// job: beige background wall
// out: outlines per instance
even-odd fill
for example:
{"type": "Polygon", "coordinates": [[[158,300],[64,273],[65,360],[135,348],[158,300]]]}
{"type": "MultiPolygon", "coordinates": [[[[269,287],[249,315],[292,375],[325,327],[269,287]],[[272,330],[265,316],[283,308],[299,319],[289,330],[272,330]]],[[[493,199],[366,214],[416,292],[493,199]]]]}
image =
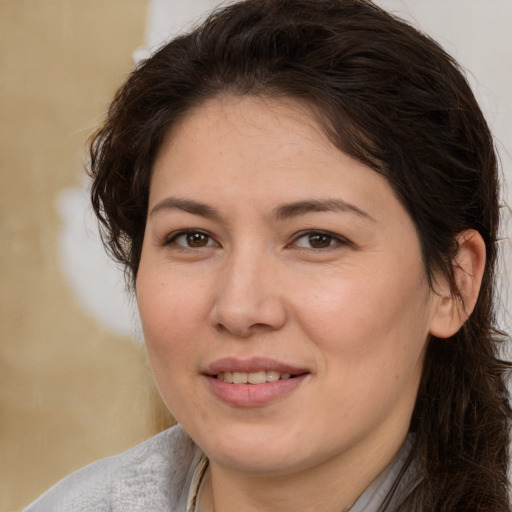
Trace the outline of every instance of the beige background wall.
{"type": "Polygon", "coordinates": [[[79,186],[82,180],[85,140],[99,122],[109,100],[132,66],[132,52],[143,43],[148,1],[144,0],[0,0],[0,377],[0,511],[19,510],[59,478],[92,460],[121,451],[152,435],[166,423],[167,418],[159,415],[160,405],[153,389],[143,351],[132,340],[101,327],[78,302],[63,272],[58,247],[63,221],[58,209],[59,198],[63,190],[79,186]]]}

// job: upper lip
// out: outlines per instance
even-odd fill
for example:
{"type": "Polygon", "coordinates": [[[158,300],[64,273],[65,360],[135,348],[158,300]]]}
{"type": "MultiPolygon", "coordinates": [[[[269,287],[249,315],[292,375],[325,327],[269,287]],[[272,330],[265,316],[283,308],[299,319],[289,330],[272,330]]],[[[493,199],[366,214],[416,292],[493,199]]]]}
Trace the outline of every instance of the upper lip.
{"type": "Polygon", "coordinates": [[[274,359],[261,357],[255,357],[248,359],[241,359],[230,357],[219,359],[211,363],[206,369],[205,374],[213,376],[225,372],[233,372],[250,373],[262,371],[277,371],[281,373],[288,373],[292,375],[297,375],[309,373],[307,369],[291,365],[274,359]]]}

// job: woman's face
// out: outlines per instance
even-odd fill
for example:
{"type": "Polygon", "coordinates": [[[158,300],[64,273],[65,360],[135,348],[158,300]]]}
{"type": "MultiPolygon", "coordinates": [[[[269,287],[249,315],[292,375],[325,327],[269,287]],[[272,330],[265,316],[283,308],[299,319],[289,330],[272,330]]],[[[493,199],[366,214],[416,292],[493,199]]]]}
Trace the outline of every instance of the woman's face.
{"type": "Polygon", "coordinates": [[[247,472],[282,474],[310,469],[326,463],[391,457],[406,436],[420,378],[425,346],[436,311],[437,298],[428,288],[415,226],[383,177],[340,151],[329,142],[306,109],[293,101],[226,96],[211,99],[184,118],[167,137],[155,162],[150,191],[148,217],[137,283],[137,298],[151,365],[160,391],[169,409],[209,457],[212,465],[247,472]]]}

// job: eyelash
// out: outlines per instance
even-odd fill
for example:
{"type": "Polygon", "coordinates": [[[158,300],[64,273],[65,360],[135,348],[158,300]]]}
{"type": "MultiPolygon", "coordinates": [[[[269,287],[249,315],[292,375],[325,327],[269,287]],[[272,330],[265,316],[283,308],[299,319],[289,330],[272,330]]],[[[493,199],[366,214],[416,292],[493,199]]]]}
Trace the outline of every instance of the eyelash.
{"type": "MultiPolygon", "coordinates": [[[[296,248],[300,250],[311,251],[324,251],[331,250],[339,246],[343,246],[350,245],[350,242],[345,238],[327,231],[317,230],[309,230],[301,232],[294,236],[293,240],[287,245],[287,248],[296,248]],[[307,243],[311,243],[313,237],[328,239],[326,247],[307,247],[298,245],[298,241],[302,239],[308,239],[307,243]]],[[[164,240],[163,246],[174,245],[185,250],[189,249],[191,250],[200,249],[214,245],[218,245],[210,234],[204,231],[197,229],[182,230],[172,234],[164,240]],[[181,237],[194,236],[198,235],[205,238],[206,243],[203,245],[192,246],[188,245],[188,239],[184,244],[176,243],[181,237]]],[[[199,244],[202,241],[198,240],[199,244]]]]}

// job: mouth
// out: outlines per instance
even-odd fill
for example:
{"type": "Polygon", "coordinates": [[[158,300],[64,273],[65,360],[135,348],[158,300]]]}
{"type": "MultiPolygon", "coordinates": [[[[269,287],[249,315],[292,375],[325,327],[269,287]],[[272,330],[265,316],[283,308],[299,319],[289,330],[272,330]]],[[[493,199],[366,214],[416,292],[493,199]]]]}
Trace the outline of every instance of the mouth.
{"type": "Polygon", "coordinates": [[[293,375],[287,372],[282,372],[275,370],[263,370],[265,371],[247,372],[219,372],[213,377],[227,383],[239,385],[244,384],[252,384],[254,385],[275,382],[281,380],[286,380],[297,377],[299,375],[293,375]]]}
{"type": "Polygon", "coordinates": [[[247,360],[232,358],[226,358],[218,360],[211,365],[206,371],[206,375],[213,379],[227,384],[242,385],[246,384],[257,385],[289,380],[304,376],[310,373],[307,369],[297,367],[272,359],[257,357],[247,360]]]}
{"type": "Polygon", "coordinates": [[[275,401],[284,399],[307,382],[311,372],[304,368],[300,368],[272,359],[256,357],[250,359],[226,358],[218,360],[210,365],[204,375],[209,388],[216,397],[230,406],[240,408],[262,407],[275,401]]]}

